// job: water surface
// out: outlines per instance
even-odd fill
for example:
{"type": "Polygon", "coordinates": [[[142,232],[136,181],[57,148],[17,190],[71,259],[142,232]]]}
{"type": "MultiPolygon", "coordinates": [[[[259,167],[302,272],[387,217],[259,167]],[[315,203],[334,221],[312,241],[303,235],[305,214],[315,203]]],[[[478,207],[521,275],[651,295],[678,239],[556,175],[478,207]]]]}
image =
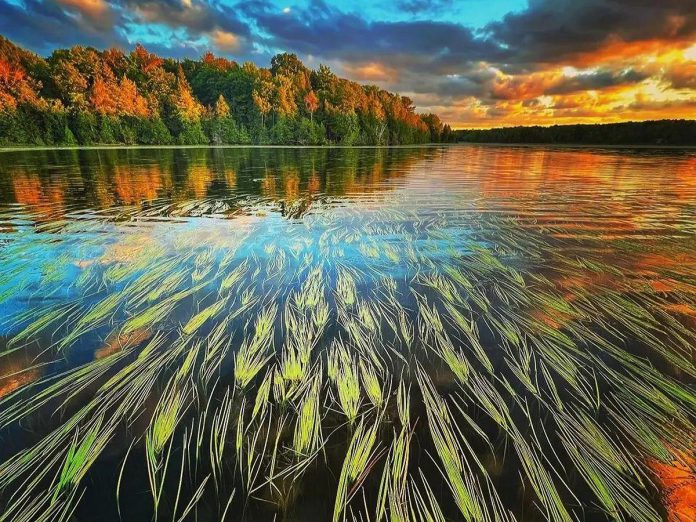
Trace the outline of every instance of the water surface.
{"type": "Polygon", "coordinates": [[[669,488],[676,474],[694,481],[696,301],[696,151],[682,150],[457,146],[380,149],[124,149],[0,152],[0,463],[0,505],[8,520],[56,520],[62,514],[78,520],[158,519],[239,520],[419,519],[424,520],[652,520],[689,515],[686,487],[669,488]]]}

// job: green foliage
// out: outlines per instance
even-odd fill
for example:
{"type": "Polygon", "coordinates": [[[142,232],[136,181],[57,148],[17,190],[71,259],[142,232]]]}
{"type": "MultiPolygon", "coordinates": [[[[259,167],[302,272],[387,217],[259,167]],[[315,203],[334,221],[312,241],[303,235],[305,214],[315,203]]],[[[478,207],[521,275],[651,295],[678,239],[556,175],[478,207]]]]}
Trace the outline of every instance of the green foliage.
{"type": "Polygon", "coordinates": [[[290,144],[294,143],[294,139],[295,137],[293,121],[287,118],[279,118],[271,130],[271,141],[276,144],[290,144]]]}
{"type": "Polygon", "coordinates": [[[357,116],[354,112],[346,114],[341,112],[334,112],[327,117],[326,121],[328,138],[335,143],[343,145],[352,145],[356,144],[360,135],[360,128],[357,116]]]}
{"type": "Polygon", "coordinates": [[[171,144],[173,140],[172,136],[162,119],[158,117],[147,119],[133,119],[133,123],[137,131],[137,139],[138,143],[150,145],[163,144],[171,144]]]}
{"type": "Polygon", "coordinates": [[[137,144],[139,140],[138,139],[135,121],[130,122],[125,119],[120,126],[120,137],[119,141],[124,144],[129,145],[137,144]]]}
{"type": "Polygon", "coordinates": [[[229,144],[240,144],[249,143],[249,138],[237,124],[232,116],[214,116],[210,118],[203,119],[203,127],[209,142],[214,145],[229,144]]]}
{"type": "Polygon", "coordinates": [[[412,100],[371,86],[365,86],[337,77],[325,64],[312,72],[294,55],[285,53],[274,56],[267,70],[249,62],[242,64],[207,53],[199,60],[175,61],[158,57],[139,45],[129,54],[113,49],[103,51],[81,46],[56,50],[46,59],[23,50],[5,39],[0,39],[0,57],[18,81],[12,89],[0,88],[0,145],[178,144],[187,145],[218,144],[260,144],[313,145],[331,143],[346,145],[366,144],[371,145],[405,144],[438,141],[446,131],[437,115],[416,115],[412,100]]]}
{"type": "Polygon", "coordinates": [[[120,132],[118,121],[114,118],[106,116],[101,116],[99,120],[98,142],[106,144],[116,143],[117,139],[116,137],[120,132]]]}
{"type": "Polygon", "coordinates": [[[70,129],[67,124],[63,127],[63,131],[61,139],[57,142],[64,145],[71,146],[77,145],[77,141],[73,133],[70,129]]]}
{"type": "Polygon", "coordinates": [[[428,127],[429,137],[430,142],[434,142],[433,143],[441,141],[443,130],[443,125],[439,117],[435,114],[427,114],[422,116],[422,119],[428,127]]]}
{"type": "Polygon", "coordinates": [[[326,131],[323,125],[305,118],[301,118],[296,126],[295,135],[295,140],[297,144],[304,145],[320,145],[324,143],[326,139],[326,131]]]}
{"type": "Polygon", "coordinates": [[[83,111],[78,111],[72,115],[70,126],[79,144],[90,145],[98,141],[98,124],[97,117],[91,113],[83,111]]]}
{"type": "Polygon", "coordinates": [[[177,144],[182,145],[199,145],[208,143],[208,139],[204,132],[200,121],[194,120],[182,119],[180,130],[176,139],[177,144]]]}

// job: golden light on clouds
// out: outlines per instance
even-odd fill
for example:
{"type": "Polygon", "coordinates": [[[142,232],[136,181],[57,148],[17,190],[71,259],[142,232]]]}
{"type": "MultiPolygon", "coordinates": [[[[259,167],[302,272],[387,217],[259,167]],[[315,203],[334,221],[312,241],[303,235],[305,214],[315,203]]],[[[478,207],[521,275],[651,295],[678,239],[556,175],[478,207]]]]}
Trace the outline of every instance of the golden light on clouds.
{"type": "Polygon", "coordinates": [[[507,74],[495,69],[495,74],[483,96],[468,96],[457,100],[449,107],[432,107],[445,113],[455,127],[469,127],[486,128],[501,126],[615,122],[654,119],[696,119],[696,43],[680,42],[674,46],[655,41],[621,44],[613,40],[593,54],[581,55],[570,63],[527,73],[507,74]]]}
{"type": "Polygon", "coordinates": [[[105,16],[110,10],[109,6],[105,0],[58,0],[58,3],[66,7],[74,9],[84,16],[94,19],[105,16]]]}
{"type": "Polygon", "coordinates": [[[234,52],[239,48],[240,44],[239,37],[233,33],[221,30],[214,30],[210,36],[212,41],[218,50],[229,52],[234,52]]]}
{"type": "Polygon", "coordinates": [[[395,69],[378,62],[368,62],[370,63],[355,65],[345,65],[344,68],[351,78],[355,79],[356,81],[371,82],[391,82],[397,79],[398,73],[395,69]]]}

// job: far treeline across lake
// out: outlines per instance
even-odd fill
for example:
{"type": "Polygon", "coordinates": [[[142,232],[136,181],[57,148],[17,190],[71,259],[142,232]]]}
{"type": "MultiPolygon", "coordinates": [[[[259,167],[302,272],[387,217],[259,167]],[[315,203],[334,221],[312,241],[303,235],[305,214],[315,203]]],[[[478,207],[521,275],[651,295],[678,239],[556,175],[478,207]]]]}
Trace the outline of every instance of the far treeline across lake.
{"type": "Polygon", "coordinates": [[[81,46],[56,50],[46,59],[23,49],[0,36],[0,145],[90,145],[94,144],[199,145],[213,144],[364,145],[397,145],[450,141],[453,137],[452,130],[433,114],[417,114],[412,99],[369,85],[363,85],[337,77],[326,65],[310,71],[294,54],[279,54],[272,58],[270,68],[261,68],[250,62],[242,64],[208,53],[199,60],[176,60],[157,56],[138,44],[129,54],[114,48],[103,51],[81,46]]]}
{"type": "Polygon", "coordinates": [[[524,143],[610,145],[696,146],[696,120],[685,120],[664,120],[602,124],[553,125],[548,127],[536,126],[458,130],[454,131],[457,142],[492,143],[524,143]]]}

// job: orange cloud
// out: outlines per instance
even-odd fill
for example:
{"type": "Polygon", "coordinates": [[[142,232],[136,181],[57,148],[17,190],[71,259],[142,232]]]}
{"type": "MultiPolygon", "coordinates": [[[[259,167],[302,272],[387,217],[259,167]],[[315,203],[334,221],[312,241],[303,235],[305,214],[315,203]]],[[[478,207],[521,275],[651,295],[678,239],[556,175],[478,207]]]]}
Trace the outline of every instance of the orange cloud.
{"type": "Polygon", "coordinates": [[[680,63],[675,63],[671,65],[665,74],[665,79],[670,82],[671,86],[676,89],[696,89],[696,61],[688,61],[680,63]]]}
{"type": "Polygon", "coordinates": [[[650,39],[627,42],[615,36],[609,36],[598,49],[588,52],[579,53],[570,59],[568,64],[580,68],[585,68],[610,63],[621,62],[652,55],[660,55],[666,53],[681,52],[695,44],[694,39],[676,39],[672,40],[658,39],[650,39]]]}
{"type": "Polygon", "coordinates": [[[222,51],[231,52],[238,50],[240,46],[240,41],[238,36],[233,33],[221,30],[215,30],[210,35],[210,37],[215,46],[222,51]]]}
{"type": "Polygon", "coordinates": [[[398,75],[397,70],[377,62],[372,62],[359,65],[344,64],[344,69],[346,70],[346,74],[357,81],[378,82],[391,82],[396,80],[398,75]]]}
{"type": "Polygon", "coordinates": [[[91,19],[96,20],[101,18],[108,14],[111,9],[105,0],[58,0],[58,3],[66,7],[77,10],[81,14],[91,19]]]}
{"type": "Polygon", "coordinates": [[[527,75],[510,76],[500,75],[495,79],[491,90],[494,98],[506,100],[520,100],[538,97],[544,94],[550,89],[557,85],[563,76],[555,71],[548,71],[527,75]]]}
{"type": "MultiPolygon", "coordinates": [[[[486,128],[502,126],[616,122],[655,119],[696,119],[696,45],[692,42],[679,42],[673,46],[666,46],[665,42],[652,40],[628,44],[616,41],[610,42],[600,50],[564,66],[555,66],[531,73],[509,74],[498,72],[488,86],[488,93],[454,101],[445,113],[454,128],[486,128]]],[[[428,110],[438,110],[434,103],[428,110]]]]}

